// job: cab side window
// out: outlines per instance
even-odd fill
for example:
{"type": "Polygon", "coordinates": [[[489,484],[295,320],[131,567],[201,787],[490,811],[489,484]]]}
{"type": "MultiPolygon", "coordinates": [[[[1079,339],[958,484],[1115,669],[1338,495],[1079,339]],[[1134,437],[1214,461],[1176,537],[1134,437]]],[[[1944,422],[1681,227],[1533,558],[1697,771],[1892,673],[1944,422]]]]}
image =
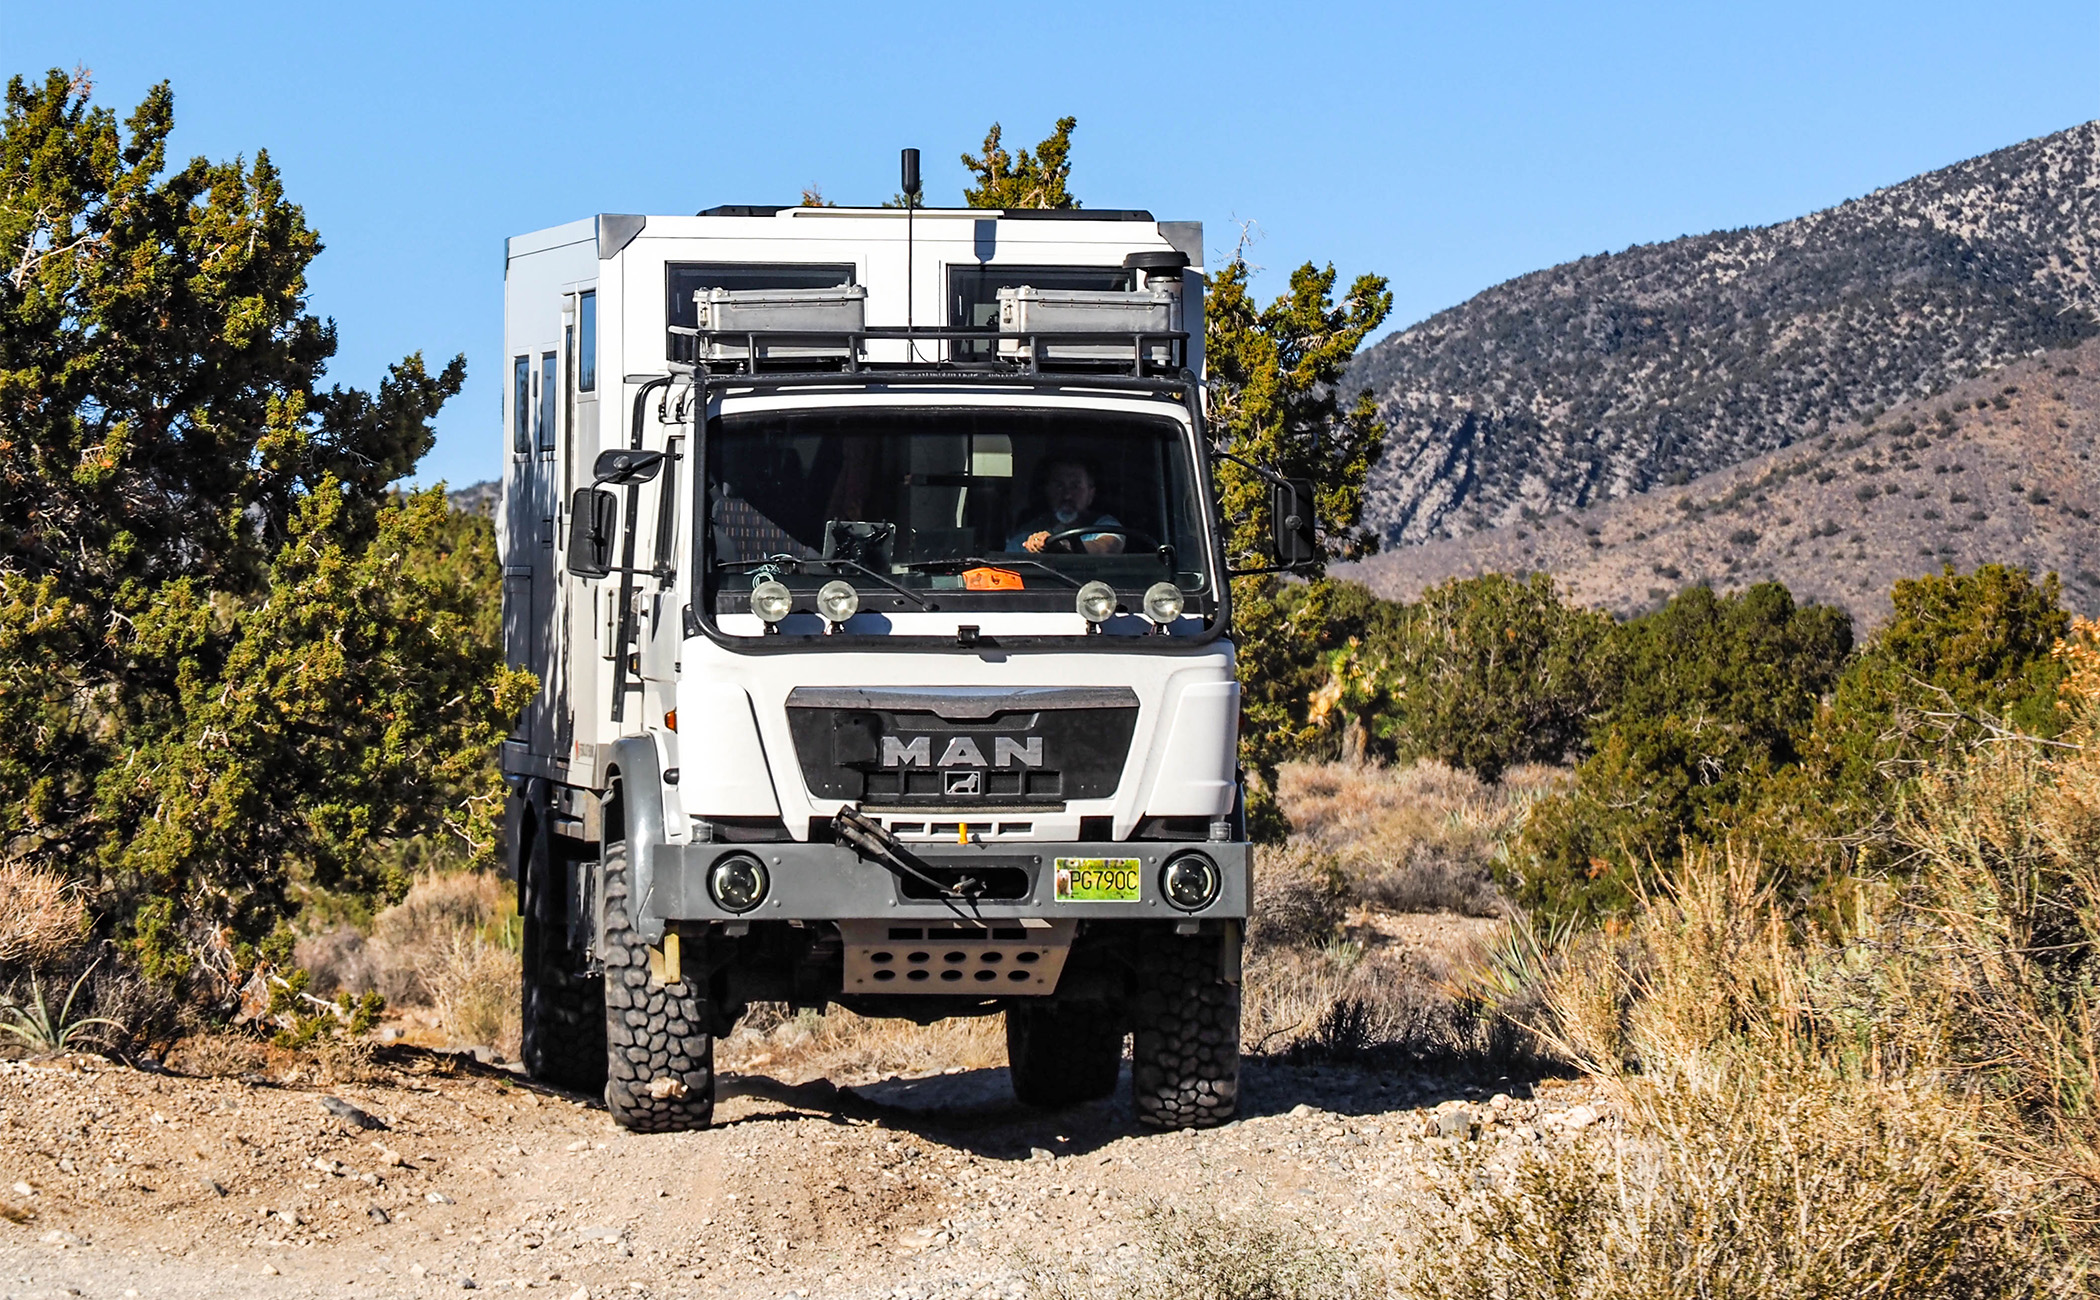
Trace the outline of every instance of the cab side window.
{"type": "Polygon", "coordinates": [[[530,359],[526,356],[514,357],[512,406],[513,440],[513,453],[528,454],[532,449],[532,436],[531,425],[533,405],[532,400],[530,359]]]}

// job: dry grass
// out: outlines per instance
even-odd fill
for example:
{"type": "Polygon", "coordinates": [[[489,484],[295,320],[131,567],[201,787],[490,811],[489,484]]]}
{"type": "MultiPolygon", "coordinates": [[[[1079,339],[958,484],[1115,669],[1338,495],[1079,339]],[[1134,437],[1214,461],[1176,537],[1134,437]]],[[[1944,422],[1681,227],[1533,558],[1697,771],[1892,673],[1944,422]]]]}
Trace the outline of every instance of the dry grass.
{"type": "Polygon", "coordinates": [[[2000,731],[1913,786],[1897,814],[1906,875],[1832,890],[1811,914],[1762,885],[1757,863],[1727,849],[1689,854],[1675,877],[1615,934],[1516,941],[1478,987],[1491,999],[1531,996],[1537,1031],[1612,1093],[1626,1129],[1569,1147],[1528,1148],[1500,1163],[1475,1150],[1453,1153],[1417,1232],[1448,1247],[1409,1255],[1394,1283],[1410,1293],[1468,1297],[2034,1296],[2091,1294],[2100,1210],[2100,628],[2083,623],[2065,647],[2067,732],[2052,744],[2000,731]]]}
{"type": "Polygon", "coordinates": [[[61,961],[84,941],[88,928],[88,911],[81,893],[58,875],[18,860],[0,862],[0,967],[18,966],[41,970],[61,961]]]}
{"type": "Polygon", "coordinates": [[[2027,1297],[2078,1294],[2045,1202],[2008,1173],[1972,1129],[1962,1108],[1884,1087],[1759,1072],[1712,1086],[1671,1079],[1626,1089],[1628,1132],[1600,1132],[1576,1144],[1521,1148],[1506,1162],[1464,1147],[1443,1159],[1413,1226],[1420,1240],[1437,1244],[1404,1255],[1394,1283],[1401,1294],[1482,1300],[1539,1297],[1549,1300],[1769,1300],[1780,1298],[2027,1297]]]}
{"type": "Polygon", "coordinates": [[[1332,859],[1352,895],[1366,903],[1394,911],[1447,911],[1476,916],[1500,915],[1505,909],[1492,881],[1492,864],[1538,798],[1566,784],[1565,770],[1532,764],[1512,769],[1499,784],[1488,785],[1472,775],[1429,760],[1406,766],[1295,763],[1284,765],[1279,774],[1278,801],[1294,829],[1294,844],[1332,859]]]}
{"type": "Polygon", "coordinates": [[[450,1042],[459,1046],[490,1046],[500,1057],[516,1058],[520,1037],[520,963],[517,948],[494,943],[472,930],[454,930],[448,948],[430,956],[420,976],[450,1042]]]}
{"type": "Polygon", "coordinates": [[[338,926],[300,941],[294,961],[312,974],[316,993],[379,991],[391,1008],[431,1008],[447,1041],[454,1046],[487,1046],[506,1058],[517,1054],[519,1033],[519,929],[514,885],[494,874],[474,870],[419,875],[402,902],[376,915],[369,936],[350,926],[338,926]]]}

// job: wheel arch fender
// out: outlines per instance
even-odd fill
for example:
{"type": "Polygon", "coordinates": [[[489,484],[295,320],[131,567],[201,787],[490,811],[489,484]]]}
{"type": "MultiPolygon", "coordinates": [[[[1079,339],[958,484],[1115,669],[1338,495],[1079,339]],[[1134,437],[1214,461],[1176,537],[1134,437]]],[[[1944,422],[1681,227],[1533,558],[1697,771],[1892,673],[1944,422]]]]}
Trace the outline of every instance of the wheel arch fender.
{"type": "MultiPolygon", "coordinates": [[[[630,736],[611,743],[603,749],[606,777],[602,825],[605,843],[625,842],[631,881],[633,923],[636,933],[651,945],[662,943],[665,921],[653,912],[653,889],[658,856],[675,851],[667,842],[665,832],[664,792],[656,743],[647,736],[630,736]]],[[[597,896],[603,899],[602,878],[597,896]]]]}

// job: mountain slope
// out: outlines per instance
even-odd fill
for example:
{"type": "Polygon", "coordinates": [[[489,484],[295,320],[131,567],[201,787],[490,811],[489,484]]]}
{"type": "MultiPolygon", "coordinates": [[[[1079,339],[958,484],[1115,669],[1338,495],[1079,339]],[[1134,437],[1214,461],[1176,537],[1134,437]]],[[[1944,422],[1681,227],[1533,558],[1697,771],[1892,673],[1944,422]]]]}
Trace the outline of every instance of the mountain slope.
{"type": "Polygon", "coordinates": [[[2063,575],[2066,605],[2089,615],[2100,611],[2100,374],[2100,338],[1959,384],[1939,397],[1901,406],[1868,426],[1853,425],[1676,486],[1620,498],[1595,507],[1393,550],[1335,571],[1392,598],[1412,599],[1433,582],[1488,572],[1549,572],[1572,599],[1626,615],[1651,607],[1684,586],[1704,581],[1722,590],[1777,578],[1800,598],[1845,607],[1863,631],[1877,625],[1889,614],[1888,588],[1899,578],[1995,561],[2063,575]]]}
{"type": "Polygon", "coordinates": [[[1374,391],[1392,431],[1372,481],[1366,517],[1391,543],[1454,535],[1519,519],[1525,511],[1578,507],[1687,479],[1793,443],[2036,352],[2100,333],[2100,121],[1994,152],[1781,225],[1701,235],[1579,260],[1501,284],[1366,351],[1349,380],[1374,391]]]}

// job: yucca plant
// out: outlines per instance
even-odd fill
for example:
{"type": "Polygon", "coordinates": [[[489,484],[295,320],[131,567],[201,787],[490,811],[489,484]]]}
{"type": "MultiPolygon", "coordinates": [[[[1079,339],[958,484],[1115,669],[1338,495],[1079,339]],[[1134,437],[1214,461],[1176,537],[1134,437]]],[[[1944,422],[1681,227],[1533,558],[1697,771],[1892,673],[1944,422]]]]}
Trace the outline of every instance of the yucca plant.
{"type": "Polygon", "coordinates": [[[95,968],[92,963],[74,982],[62,1005],[54,1016],[39,980],[32,979],[31,997],[27,1005],[8,1003],[0,1006],[8,1021],[0,1024],[0,1032],[8,1033],[34,1053],[57,1053],[72,1049],[77,1043],[90,1042],[107,1046],[107,1037],[93,1032],[97,1026],[117,1030],[123,1028],[116,1021],[103,1017],[72,1018],[73,1009],[79,994],[95,968]]]}

